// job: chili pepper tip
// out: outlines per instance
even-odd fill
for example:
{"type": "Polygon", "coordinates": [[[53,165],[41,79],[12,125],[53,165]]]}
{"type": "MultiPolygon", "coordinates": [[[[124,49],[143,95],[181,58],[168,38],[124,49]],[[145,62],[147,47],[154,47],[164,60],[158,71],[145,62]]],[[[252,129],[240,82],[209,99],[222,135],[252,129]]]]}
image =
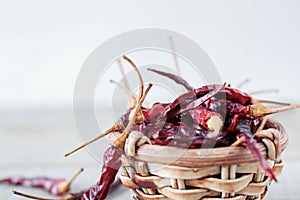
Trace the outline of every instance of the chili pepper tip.
{"type": "Polygon", "coordinates": [[[117,131],[121,129],[121,125],[116,122],[115,125],[110,128],[103,133],[97,136],[91,140],[85,143],[69,152],[64,155],[64,157],[66,157],[72,154],[88,145],[98,140],[112,132],[117,131]]]}

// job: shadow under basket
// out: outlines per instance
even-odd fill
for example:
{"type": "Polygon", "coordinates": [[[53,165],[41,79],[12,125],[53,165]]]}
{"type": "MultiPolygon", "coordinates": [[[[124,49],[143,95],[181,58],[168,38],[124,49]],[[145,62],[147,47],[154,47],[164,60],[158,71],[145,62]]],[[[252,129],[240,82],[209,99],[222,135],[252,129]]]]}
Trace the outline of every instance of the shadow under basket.
{"type": "MultiPolygon", "coordinates": [[[[225,199],[230,200],[263,199],[271,182],[270,177],[265,173],[257,159],[247,148],[242,146],[213,148],[189,149],[167,146],[151,145],[149,139],[139,132],[133,131],[129,135],[124,149],[125,153],[122,157],[122,166],[120,172],[120,178],[124,186],[130,189],[133,195],[133,199],[140,200],[164,200],[168,199],[181,200],[214,200],[225,199]]],[[[288,136],[281,124],[272,120],[268,120],[263,130],[254,134],[258,141],[258,145],[259,149],[276,176],[281,173],[283,166],[280,156],[281,152],[286,148],[288,141],[288,136]]],[[[116,135],[112,133],[111,140],[115,139],[116,135]]]]}

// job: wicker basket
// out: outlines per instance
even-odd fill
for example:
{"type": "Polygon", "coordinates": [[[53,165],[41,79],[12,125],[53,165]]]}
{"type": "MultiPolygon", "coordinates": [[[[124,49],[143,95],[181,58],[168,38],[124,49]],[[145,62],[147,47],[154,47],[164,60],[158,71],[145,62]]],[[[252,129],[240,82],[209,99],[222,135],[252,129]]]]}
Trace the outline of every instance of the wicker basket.
{"type": "MultiPolygon", "coordinates": [[[[209,149],[184,149],[167,146],[151,145],[149,140],[139,132],[133,131],[128,138],[125,147],[125,154],[122,158],[122,169],[120,174],[120,178],[124,186],[130,189],[133,194],[133,198],[137,200],[163,200],[167,199],[186,200],[196,200],[200,199],[211,200],[225,199],[232,200],[259,199],[263,199],[267,191],[271,180],[265,173],[257,160],[247,148],[239,146],[235,147],[225,147],[209,149]]],[[[257,133],[254,137],[261,138],[259,149],[266,158],[268,164],[273,170],[276,176],[281,173],[283,166],[280,156],[281,152],[286,148],[288,140],[288,136],[281,125],[274,121],[268,120],[263,130],[257,133]]],[[[111,137],[113,141],[116,135],[111,137]]]]}

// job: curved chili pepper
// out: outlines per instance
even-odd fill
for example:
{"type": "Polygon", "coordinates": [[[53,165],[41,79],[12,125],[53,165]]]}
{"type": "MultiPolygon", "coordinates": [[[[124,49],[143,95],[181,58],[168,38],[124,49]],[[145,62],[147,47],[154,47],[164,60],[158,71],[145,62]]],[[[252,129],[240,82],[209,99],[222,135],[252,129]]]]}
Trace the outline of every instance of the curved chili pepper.
{"type": "Polygon", "coordinates": [[[176,110],[173,110],[172,109],[178,102],[178,98],[172,103],[165,106],[162,111],[154,121],[154,123],[150,124],[148,124],[148,131],[150,128],[150,130],[147,135],[151,138],[153,135],[163,128],[164,125],[166,120],[166,116],[167,114],[167,119],[171,119],[176,116],[184,112],[195,108],[196,107],[200,106],[203,103],[208,100],[213,96],[217,94],[224,86],[225,85],[222,85],[218,87],[218,88],[211,92],[193,101],[181,108],[176,110]],[[172,111],[173,112],[168,113],[171,109],[172,111]]]}
{"type": "Polygon", "coordinates": [[[263,104],[258,104],[248,105],[246,106],[235,102],[231,102],[227,100],[212,100],[204,103],[204,106],[208,109],[215,112],[232,116],[237,114],[241,117],[254,118],[258,118],[275,113],[293,109],[300,107],[300,105],[294,105],[286,106],[278,108],[271,108],[261,105],[263,104]]]}
{"type": "Polygon", "coordinates": [[[123,151],[117,147],[111,146],[105,151],[104,156],[101,176],[98,182],[83,194],[81,200],[104,200],[107,195],[111,186],[115,179],[115,177],[121,165],[121,156],[123,153],[123,151]]]}
{"type": "Polygon", "coordinates": [[[240,123],[238,125],[239,132],[238,137],[242,137],[243,136],[246,140],[242,143],[247,146],[254,156],[256,156],[262,167],[265,171],[270,177],[270,178],[276,182],[277,182],[277,179],[274,173],[270,167],[268,165],[265,159],[262,155],[257,146],[257,142],[256,141],[253,137],[250,127],[244,124],[240,123]]]}
{"type": "Polygon", "coordinates": [[[230,125],[226,128],[226,132],[228,132],[228,133],[236,131],[238,125],[239,115],[237,114],[235,115],[234,116],[231,121],[230,125]]]}
{"type": "Polygon", "coordinates": [[[17,177],[0,179],[0,183],[3,183],[13,185],[20,185],[35,188],[40,188],[46,191],[50,194],[58,196],[60,196],[64,194],[69,191],[71,183],[83,170],[83,168],[82,168],[69,180],[68,180],[60,178],[38,177],[31,178],[21,177],[17,177]]]}
{"type": "Polygon", "coordinates": [[[13,178],[8,178],[2,179],[1,178],[0,183],[4,183],[12,185],[19,185],[36,188],[40,188],[48,192],[53,195],[59,196],[63,194],[64,192],[61,191],[61,185],[65,183],[67,181],[64,179],[60,178],[56,179],[45,177],[26,178],[24,177],[15,177],[13,178]]]}
{"type": "Polygon", "coordinates": [[[177,125],[175,125],[171,123],[166,123],[164,127],[157,133],[152,136],[153,143],[159,145],[166,145],[179,147],[190,148],[196,148],[201,147],[201,146],[204,142],[208,143],[209,142],[214,143],[211,141],[215,141],[215,139],[211,139],[206,137],[207,133],[208,135],[208,130],[200,126],[193,121],[191,121],[191,124],[186,124],[182,122],[181,122],[177,125]]]}
{"type": "Polygon", "coordinates": [[[169,73],[154,69],[150,68],[148,68],[148,70],[159,74],[163,76],[165,76],[171,79],[177,83],[184,86],[188,91],[192,91],[194,88],[190,86],[188,82],[179,76],[178,76],[174,74],[169,73]]]}

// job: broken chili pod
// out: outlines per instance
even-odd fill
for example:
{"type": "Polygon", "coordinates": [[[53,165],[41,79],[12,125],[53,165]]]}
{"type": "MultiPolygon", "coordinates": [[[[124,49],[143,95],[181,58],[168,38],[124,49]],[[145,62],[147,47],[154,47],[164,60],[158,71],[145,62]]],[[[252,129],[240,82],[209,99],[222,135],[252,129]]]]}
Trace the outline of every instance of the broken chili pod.
{"type": "Polygon", "coordinates": [[[207,128],[209,132],[208,133],[206,136],[210,138],[216,138],[219,134],[223,126],[223,121],[222,116],[218,113],[210,111],[203,107],[199,107],[192,110],[189,110],[188,112],[196,123],[202,126],[202,127],[207,128]]]}

